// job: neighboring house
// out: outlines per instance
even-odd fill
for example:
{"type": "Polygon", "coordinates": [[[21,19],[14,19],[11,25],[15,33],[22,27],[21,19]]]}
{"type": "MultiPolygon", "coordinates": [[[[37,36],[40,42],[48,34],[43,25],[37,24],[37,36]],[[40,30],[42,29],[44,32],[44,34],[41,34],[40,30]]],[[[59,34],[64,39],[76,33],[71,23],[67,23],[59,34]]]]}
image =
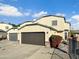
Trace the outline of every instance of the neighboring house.
{"type": "Polygon", "coordinates": [[[8,38],[7,37],[7,33],[4,31],[0,29],[0,40],[8,38]]]}
{"type": "Polygon", "coordinates": [[[12,25],[5,23],[1,22],[3,23],[0,23],[0,38],[2,39],[7,38],[7,32],[11,27],[12,29],[12,25]]]}
{"type": "Polygon", "coordinates": [[[0,23],[0,29],[3,29],[1,30],[6,31],[10,29],[11,27],[12,29],[12,25],[5,23],[0,23]]]}
{"type": "Polygon", "coordinates": [[[18,41],[19,39],[20,43],[31,44],[41,45],[45,45],[45,42],[48,42],[51,35],[53,34],[54,35],[58,35],[62,37],[64,41],[66,38],[67,40],[68,34],[70,31],[70,23],[66,22],[65,18],[61,16],[60,16],[46,15],[48,16],[44,16],[40,18],[36,19],[36,21],[26,22],[23,23],[23,25],[22,23],[18,29],[18,41]]]}

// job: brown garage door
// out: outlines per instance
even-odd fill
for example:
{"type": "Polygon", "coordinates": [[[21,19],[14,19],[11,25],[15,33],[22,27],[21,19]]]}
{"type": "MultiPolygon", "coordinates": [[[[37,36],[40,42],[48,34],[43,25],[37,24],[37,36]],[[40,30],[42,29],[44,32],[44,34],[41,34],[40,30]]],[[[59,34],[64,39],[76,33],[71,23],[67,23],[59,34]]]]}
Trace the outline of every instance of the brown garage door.
{"type": "Polygon", "coordinates": [[[22,39],[22,43],[26,44],[30,44],[41,45],[45,45],[45,33],[43,32],[22,32],[21,34],[22,36],[21,41],[22,39]]]}

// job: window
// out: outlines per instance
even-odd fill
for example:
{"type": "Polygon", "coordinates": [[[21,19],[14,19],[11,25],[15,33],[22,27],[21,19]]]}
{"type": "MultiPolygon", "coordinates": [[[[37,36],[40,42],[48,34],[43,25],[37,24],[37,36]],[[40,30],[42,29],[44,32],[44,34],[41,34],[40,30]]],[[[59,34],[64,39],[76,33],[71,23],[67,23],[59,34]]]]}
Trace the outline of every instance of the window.
{"type": "Polygon", "coordinates": [[[53,20],[55,21],[52,21],[52,25],[55,26],[57,25],[57,20],[53,20]]]}

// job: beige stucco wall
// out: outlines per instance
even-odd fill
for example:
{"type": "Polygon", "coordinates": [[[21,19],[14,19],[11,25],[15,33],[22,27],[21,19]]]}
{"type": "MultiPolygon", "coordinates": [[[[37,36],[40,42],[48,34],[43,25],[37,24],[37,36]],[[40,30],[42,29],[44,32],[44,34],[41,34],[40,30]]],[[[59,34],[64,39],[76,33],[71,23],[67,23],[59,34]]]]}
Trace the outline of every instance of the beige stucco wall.
{"type": "Polygon", "coordinates": [[[3,23],[0,23],[0,29],[1,29],[5,31],[6,31],[11,28],[12,28],[12,25],[7,24],[3,23]],[[6,28],[7,26],[8,28],[9,29],[6,28]]]}
{"type": "Polygon", "coordinates": [[[59,31],[66,29],[64,28],[70,26],[66,24],[68,23],[65,23],[65,22],[63,17],[57,17],[51,16],[49,17],[45,17],[40,19],[35,22],[38,23],[45,25],[50,26],[58,30],[61,30],[59,31]],[[57,20],[57,26],[52,26],[52,22],[53,20],[57,20]]]}
{"type": "Polygon", "coordinates": [[[49,42],[49,39],[52,34],[54,35],[58,35],[62,37],[64,40],[64,32],[59,32],[51,30],[48,28],[43,27],[39,25],[34,25],[30,26],[26,26],[22,28],[18,31],[18,39],[21,45],[21,32],[45,32],[45,41],[48,42],[49,42]]]}
{"type": "MultiPolygon", "coordinates": [[[[19,35],[18,33],[18,39],[21,40],[21,32],[45,32],[45,41],[49,41],[49,37],[53,34],[56,34],[56,31],[51,30],[48,28],[43,27],[39,25],[34,25],[32,26],[26,26],[18,31],[19,35]]],[[[21,44],[21,41],[20,42],[21,44]]]]}
{"type": "MultiPolygon", "coordinates": [[[[70,24],[65,21],[64,17],[60,17],[50,16],[51,17],[46,17],[38,19],[36,22],[37,23],[38,23],[52,27],[58,30],[59,31],[63,31],[61,32],[57,32],[56,35],[59,35],[63,37],[64,40],[65,38],[65,31],[63,30],[68,30],[67,33],[71,30],[70,29],[70,24]],[[57,26],[53,26],[52,23],[53,20],[57,20],[57,26]]],[[[67,34],[67,35],[68,35],[69,34],[67,34]]]]}
{"type": "Polygon", "coordinates": [[[18,29],[12,29],[7,32],[8,33],[18,33],[18,29]]]}
{"type": "Polygon", "coordinates": [[[60,36],[64,39],[63,40],[65,39],[64,31],[63,32],[59,32],[56,34],[60,36]]]}
{"type": "Polygon", "coordinates": [[[65,29],[71,30],[70,29],[70,24],[69,23],[65,23],[65,29]]]}

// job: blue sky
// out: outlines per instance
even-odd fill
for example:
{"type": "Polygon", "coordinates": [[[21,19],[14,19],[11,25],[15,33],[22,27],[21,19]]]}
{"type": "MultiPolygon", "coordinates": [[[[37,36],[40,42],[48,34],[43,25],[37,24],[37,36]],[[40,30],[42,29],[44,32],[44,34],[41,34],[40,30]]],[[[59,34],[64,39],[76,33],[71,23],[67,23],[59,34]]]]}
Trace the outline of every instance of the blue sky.
{"type": "Polygon", "coordinates": [[[8,23],[11,22],[9,23],[19,24],[25,21],[29,21],[39,17],[39,16],[48,15],[53,15],[64,16],[68,22],[70,22],[73,28],[75,29],[79,29],[79,25],[78,27],[79,23],[79,0],[0,0],[0,22],[4,22],[8,23]]]}

